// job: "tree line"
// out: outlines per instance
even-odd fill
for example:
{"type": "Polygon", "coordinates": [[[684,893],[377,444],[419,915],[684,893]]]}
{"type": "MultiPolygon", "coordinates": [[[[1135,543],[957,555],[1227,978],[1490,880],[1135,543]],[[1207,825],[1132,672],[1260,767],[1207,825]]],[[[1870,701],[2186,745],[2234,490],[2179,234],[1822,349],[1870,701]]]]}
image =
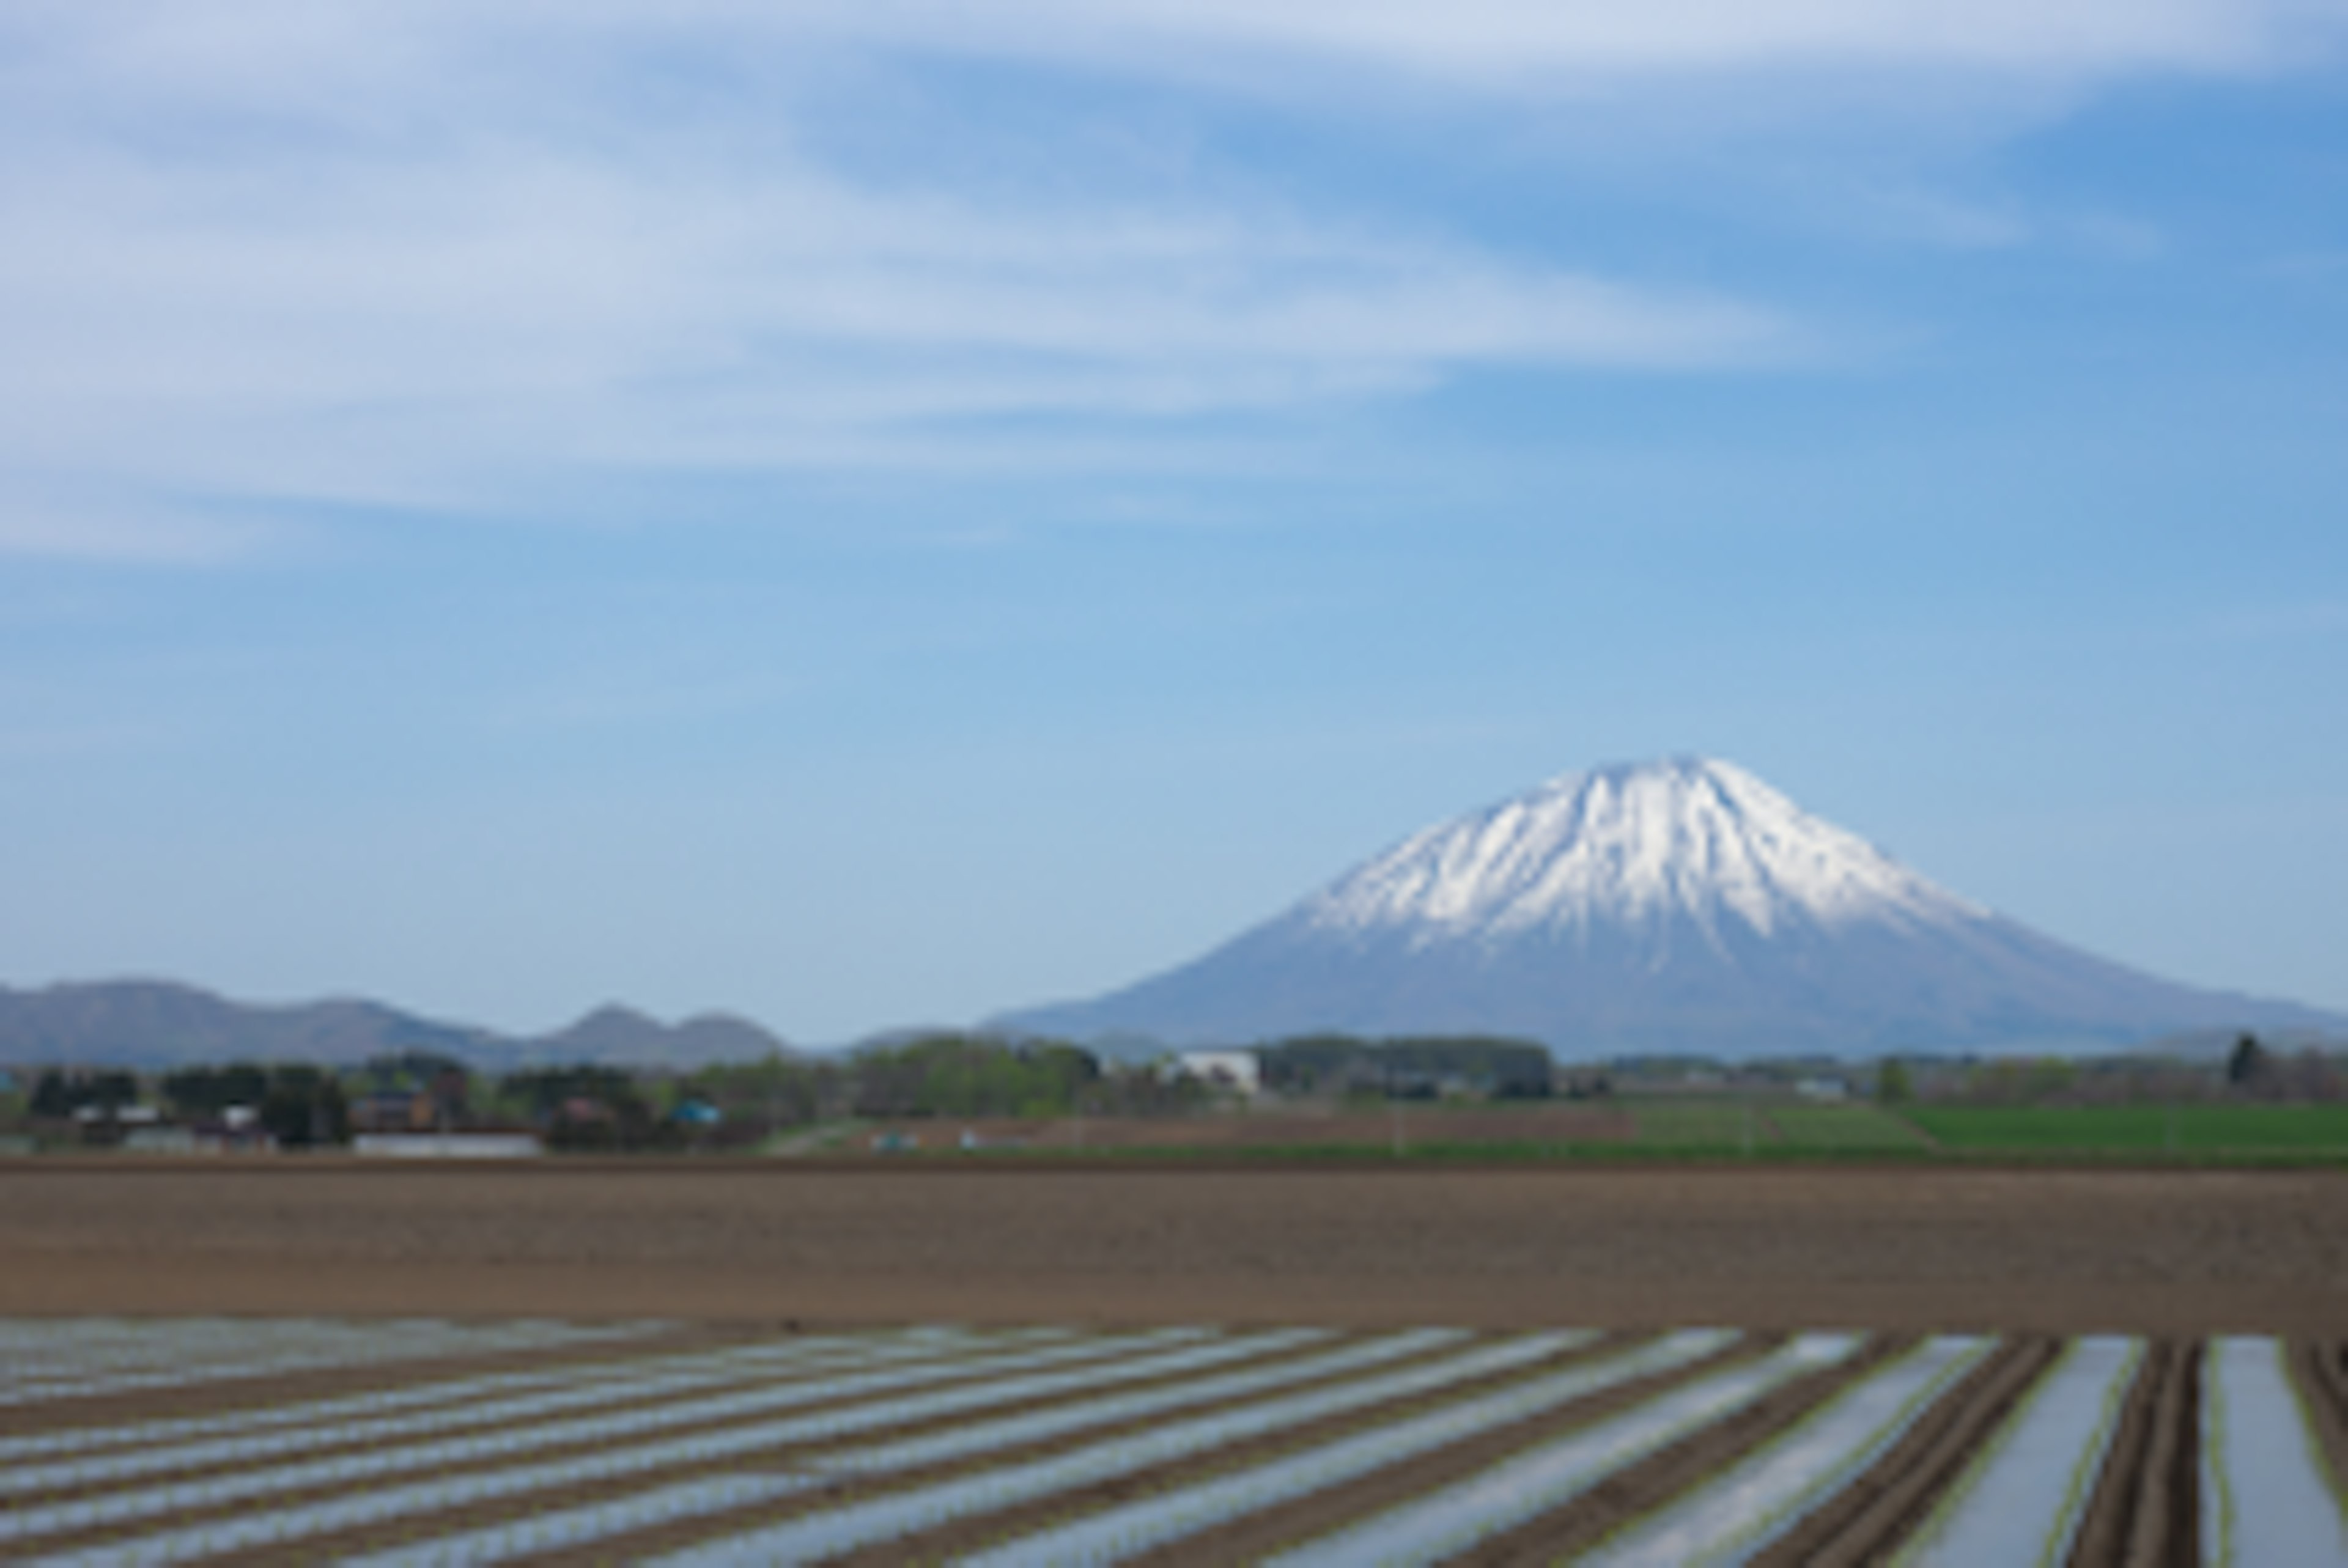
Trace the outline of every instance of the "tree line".
{"type": "MultiPolygon", "coordinates": [[[[162,1074],[154,1085],[158,1097],[177,1115],[190,1121],[214,1121],[237,1106],[252,1112],[254,1123],[283,1146],[300,1147],[345,1143],[350,1135],[349,1106],[341,1082],[334,1073],[314,1065],[236,1063],[222,1067],[191,1066],[162,1074]]],[[[88,1122],[92,1141],[108,1141],[119,1132],[126,1111],[147,1102],[139,1076],[119,1069],[75,1073],[50,1068],[40,1074],[26,1102],[26,1113],[34,1121],[88,1122]]]]}
{"type": "Polygon", "coordinates": [[[211,1123],[242,1107],[283,1147],[346,1143],[356,1131],[407,1129],[447,1131],[528,1128],[556,1148],[649,1150],[752,1143],[798,1128],[847,1120],[931,1117],[1045,1119],[1071,1115],[1151,1115],[1197,1110],[1212,1096],[1204,1085],[1147,1067],[1107,1062],[1076,1045],[941,1031],[839,1057],[772,1056],[683,1071],[585,1064],[536,1066],[497,1074],[476,1073],[454,1058],[422,1050],[382,1056],[340,1072],[313,1065],[242,1062],[187,1067],[145,1077],[124,1071],[46,1070],[22,1099],[20,1120],[81,1128],[86,1142],[111,1141],[129,1108],[148,1105],[184,1122],[211,1123]]]}
{"type": "Polygon", "coordinates": [[[1455,1093],[1509,1099],[1542,1098],[1550,1094],[1557,1070],[1549,1048],[1528,1040],[1491,1036],[1410,1036],[1368,1039],[1334,1032],[1287,1038],[1260,1048],[1257,1054],[1265,1087],[1286,1093],[1367,1093],[1391,1098],[1434,1099],[1455,1093]]]}

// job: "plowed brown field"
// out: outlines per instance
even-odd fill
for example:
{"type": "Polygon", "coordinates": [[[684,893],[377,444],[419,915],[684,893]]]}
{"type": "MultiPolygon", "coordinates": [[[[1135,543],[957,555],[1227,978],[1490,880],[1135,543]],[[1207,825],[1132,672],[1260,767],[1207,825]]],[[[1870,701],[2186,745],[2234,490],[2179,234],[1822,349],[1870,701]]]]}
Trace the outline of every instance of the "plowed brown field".
{"type": "Polygon", "coordinates": [[[2234,1331],[2331,1339],[2348,1324],[2348,1174],[2334,1172],[1995,1170],[1912,1167],[1136,1168],[1132,1165],[827,1167],[748,1163],[543,1163],[491,1169],[288,1161],[273,1163],[25,1162],[0,1169],[0,1313],[361,1313],[641,1315],[705,1320],[1395,1324],[1808,1327],[2069,1335],[2106,1330],[2177,1338],[2234,1331]]]}

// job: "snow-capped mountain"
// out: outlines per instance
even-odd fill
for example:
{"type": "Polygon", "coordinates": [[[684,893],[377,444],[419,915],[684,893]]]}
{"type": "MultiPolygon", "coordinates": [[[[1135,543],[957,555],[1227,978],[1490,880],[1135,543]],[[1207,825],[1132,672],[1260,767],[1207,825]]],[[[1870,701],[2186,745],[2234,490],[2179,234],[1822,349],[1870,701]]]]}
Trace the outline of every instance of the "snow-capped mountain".
{"type": "Polygon", "coordinates": [[[2346,1021],[2302,1007],[2180,987],[2066,947],[1941,888],[1849,833],[1807,813],[1749,773],[1722,761],[1685,758],[1566,774],[1492,808],[1426,829],[1200,960],[1095,1000],[1041,1009],[1002,1020],[1013,1028],[1081,1037],[1138,1031],[1173,1041],[1254,1040],[1323,1029],[1377,1034],[1483,1030],[1541,1039],[1571,1056],[1681,1051],[1717,1056],[2124,1042],[2187,1028],[2341,1028],[2346,1021]]]}
{"type": "Polygon", "coordinates": [[[1300,914],[1314,928],[1338,932],[1400,931],[1413,946],[1471,939],[1490,943],[1528,933],[1584,931],[1596,925],[1653,925],[1679,916],[1713,936],[1723,919],[1737,919],[1764,938],[1787,923],[1882,920],[1906,926],[1977,919],[1988,912],[1943,892],[1854,835],[1808,815],[1750,774],[1725,763],[1692,759],[1566,775],[1489,810],[1425,830],[1307,900],[1300,914]]]}

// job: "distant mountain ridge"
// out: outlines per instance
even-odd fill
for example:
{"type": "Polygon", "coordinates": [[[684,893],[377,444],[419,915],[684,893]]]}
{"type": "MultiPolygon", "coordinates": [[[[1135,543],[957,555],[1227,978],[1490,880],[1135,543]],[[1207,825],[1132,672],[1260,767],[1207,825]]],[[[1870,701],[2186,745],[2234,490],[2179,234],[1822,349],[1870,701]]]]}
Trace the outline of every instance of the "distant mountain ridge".
{"type": "Polygon", "coordinates": [[[0,987],[0,1063],[107,1066],[149,1070],[234,1061],[302,1061],[341,1066],[378,1055],[414,1050],[437,1051],[485,1071],[562,1063],[690,1067],[788,1050],[780,1040],[754,1023],[724,1014],[701,1015],[671,1026],[617,1005],[599,1009],[565,1029],[541,1036],[515,1037],[473,1026],[429,1020],[366,999],[335,999],[280,1006],[242,1004],[191,986],[169,981],[136,979],[59,984],[26,991],[0,987]]]}
{"type": "Polygon", "coordinates": [[[1178,1043],[1250,1040],[1328,1029],[1375,1035],[1473,1031],[1532,1037],[1571,1057],[1684,1052],[1724,1057],[2123,1044],[2202,1028],[2348,1030],[2348,1019],[2308,1007],[2180,986],[2073,948],[1939,887],[1854,835],[1808,814],[1746,771],[1718,760],[1684,757],[1565,774],[1495,806],[1426,829],[1197,960],[1097,999],[1024,1010],[999,1020],[1005,1028],[1079,1038],[1130,1030],[1178,1043]]]}

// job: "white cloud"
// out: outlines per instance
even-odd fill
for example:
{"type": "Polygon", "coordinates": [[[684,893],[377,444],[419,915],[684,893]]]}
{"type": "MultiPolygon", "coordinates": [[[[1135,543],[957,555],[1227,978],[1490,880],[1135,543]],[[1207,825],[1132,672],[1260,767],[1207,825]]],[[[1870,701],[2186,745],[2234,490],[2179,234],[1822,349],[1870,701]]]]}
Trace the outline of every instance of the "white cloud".
{"type": "MultiPolygon", "coordinates": [[[[1376,231],[1208,191],[977,194],[945,184],[858,182],[802,152],[785,118],[760,127],[754,156],[646,121],[610,93],[540,76],[476,113],[453,109],[427,54],[325,25],[289,30],[271,67],[170,13],[82,69],[91,88],[14,115],[27,155],[0,168],[0,336],[10,343],[14,374],[0,389],[0,464],[103,473],[114,483],[185,495],[478,507],[562,466],[773,466],[902,456],[907,428],[1008,414],[1107,419],[1282,407],[1416,387],[1463,365],[1511,362],[1671,369],[1745,363],[1784,354],[1798,334],[1766,310],[1724,298],[1597,278],[1435,237],[1376,231]]],[[[134,552],[149,535],[0,502],[0,548],[134,552]]],[[[227,534],[157,523],[157,548],[205,554],[227,534]]]]}
{"type": "Polygon", "coordinates": [[[516,446],[549,457],[759,463],[813,433],[995,413],[1164,413],[1281,405],[1418,384],[1457,364],[1516,361],[1667,368],[1738,363],[1785,353],[1794,334],[1766,311],[1715,298],[1596,280],[1429,241],[1209,210],[992,210],[942,197],[860,192],[805,166],[701,183],[676,170],[602,166],[535,150],[348,172],[348,185],[257,220],[236,210],[241,170],[158,171],[111,157],[86,158],[0,182],[0,205],[38,217],[0,257],[0,318],[20,372],[0,394],[0,425],[16,457],[101,455],[129,437],[140,460],[168,460],[193,481],[252,485],[252,460],[290,485],[327,481],[345,443],[417,463],[435,446],[460,467],[516,446]],[[265,448],[254,443],[273,426],[300,440],[265,448]]]}
{"type": "MultiPolygon", "coordinates": [[[[231,516],[138,492],[137,487],[91,484],[86,475],[54,480],[23,471],[20,454],[5,453],[8,461],[0,466],[0,557],[14,555],[108,564],[192,566],[224,562],[288,540],[297,530],[259,516],[231,516]]],[[[8,438],[10,420],[0,412],[0,440],[8,438]]]]}
{"type": "MultiPolygon", "coordinates": [[[[2096,75],[2147,69],[2231,70],[2262,68],[2291,58],[2312,39],[2335,41],[2344,9],[2334,0],[1648,0],[1633,6],[1609,0],[1456,0],[1440,7],[1397,0],[1027,0],[980,6],[933,0],[842,0],[793,9],[844,29],[904,40],[1014,52],[1123,56],[1164,66],[1169,49],[1313,56],[1483,80],[1846,67],[1944,68],[2096,75]]],[[[751,5],[703,5],[701,15],[755,15],[751,5]]]]}
{"type": "Polygon", "coordinates": [[[1076,145],[1033,149],[1038,168],[976,182],[950,158],[861,169],[817,150],[803,89],[837,50],[1055,56],[1145,73],[1370,67],[1479,88],[1495,81],[1884,66],[2070,76],[2151,68],[2249,69],[2340,15],[2340,6],[2166,0],[2070,4],[1682,0],[1649,6],[1152,0],[1025,0],[976,7],[902,0],[458,5],[451,0],[23,3],[0,23],[0,333],[12,369],[0,389],[0,476],[105,477],[113,504],[59,507],[0,485],[0,550],[207,557],[265,534],[207,501],[325,500],[487,508],[579,466],[734,467],[901,461],[941,425],[1007,415],[1104,423],[1303,406],[1419,389],[1470,366],[1514,364],[1673,372],[1779,362],[1814,351],[1806,327],[1733,292],[1640,281],[1270,192],[1276,176],[1130,182],[1128,169],[1076,145]],[[682,87],[659,79],[669,59],[692,60],[682,87]]]}

